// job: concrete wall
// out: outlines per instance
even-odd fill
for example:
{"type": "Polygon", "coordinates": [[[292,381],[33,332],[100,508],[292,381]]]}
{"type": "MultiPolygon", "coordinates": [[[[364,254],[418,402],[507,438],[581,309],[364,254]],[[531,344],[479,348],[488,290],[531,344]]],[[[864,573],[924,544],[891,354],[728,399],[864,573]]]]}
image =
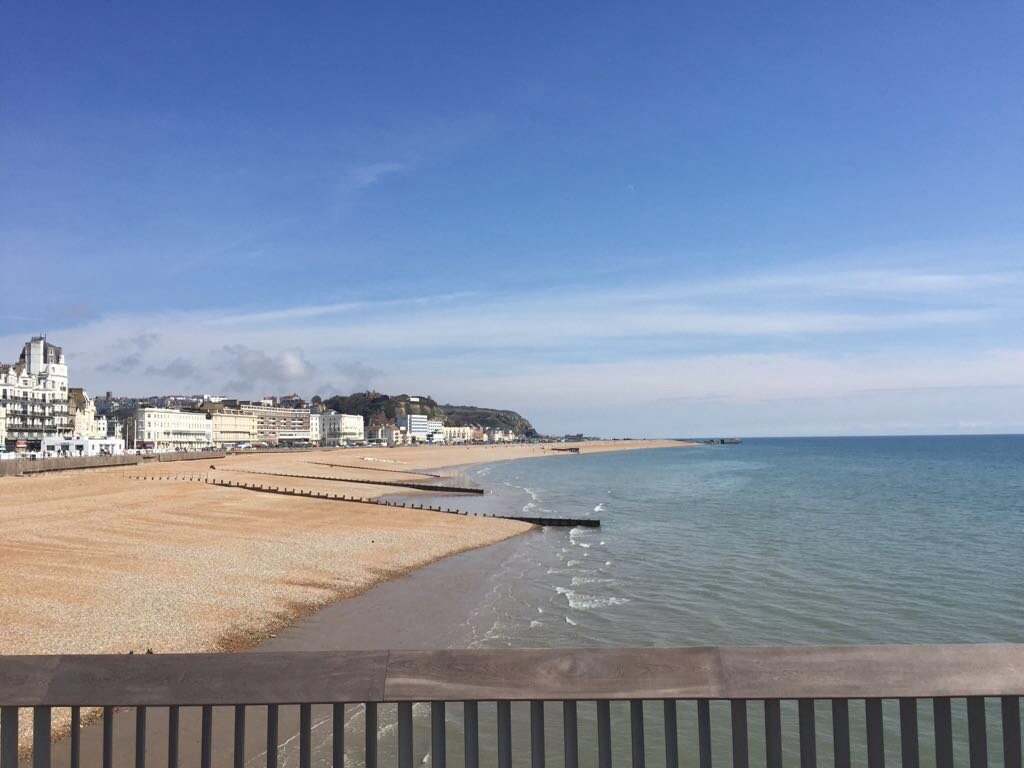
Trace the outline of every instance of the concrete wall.
{"type": "Polygon", "coordinates": [[[43,472],[116,466],[134,465],[140,463],[140,457],[132,455],[122,455],[120,456],[100,456],[40,459],[33,460],[27,459],[4,460],[0,462],[0,476],[16,476],[43,472]]]}

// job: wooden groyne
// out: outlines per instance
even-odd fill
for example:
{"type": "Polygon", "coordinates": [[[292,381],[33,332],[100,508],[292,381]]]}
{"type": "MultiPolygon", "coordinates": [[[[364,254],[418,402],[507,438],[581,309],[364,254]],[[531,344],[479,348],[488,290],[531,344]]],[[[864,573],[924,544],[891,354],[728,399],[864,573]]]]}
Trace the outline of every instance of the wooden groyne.
{"type": "Polygon", "coordinates": [[[394,487],[435,492],[446,492],[483,495],[485,490],[478,488],[398,481],[374,480],[317,476],[272,472],[236,468],[232,469],[220,469],[216,471],[234,472],[267,476],[287,477],[297,479],[339,482],[394,487]]]}
{"type": "Polygon", "coordinates": [[[373,466],[351,465],[336,464],[332,463],[311,461],[307,463],[336,468],[344,468],[362,470],[370,470],[382,472],[408,474],[436,478],[444,477],[442,475],[423,471],[386,468],[373,466]]]}
{"type": "Polygon", "coordinates": [[[179,452],[161,453],[156,455],[159,462],[171,462],[180,461],[203,460],[225,458],[228,453],[220,451],[204,451],[184,452],[179,452]]]}
{"type": "Polygon", "coordinates": [[[411,503],[319,492],[300,489],[216,479],[205,475],[197,474],[176,475],[127,475],[131,479],[150,481],[160,481],[175,480],[195,482],[221,487],[330,501],[370,504],[387,507],[437,512],[466,516],[516,520],[543,527],[600,527],[600,520],[595,518],[560,518],[532,517],[483,513],[411,503]]]}

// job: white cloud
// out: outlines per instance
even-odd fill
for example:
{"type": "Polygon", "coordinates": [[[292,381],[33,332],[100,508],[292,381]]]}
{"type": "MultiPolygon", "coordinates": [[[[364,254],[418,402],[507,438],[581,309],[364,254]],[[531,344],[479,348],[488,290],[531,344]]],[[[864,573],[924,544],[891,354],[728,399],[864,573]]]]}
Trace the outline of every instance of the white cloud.
{"type": "MultiPolygon", "coordinates": [[[[1001,424],[1024,424],[1024,348],[1008,334],[1024,317],[1018,276],[1011,273],[939,273],[893,269],[839,274],[779,275],[703,284],[564,290],[506,296],[483,293],[352,301],[245,312],[204,311],[103,316],[66,329],[48,329],[50,338],[67,349],[73,384],[137,394],[171,392],[187,385],[209,393],[255,396],[286,389],[310,396],[332,386],[415,392],[430,392],[443,399],[513,408],[538,417],[538,427],[656,434],[693,433],[694,413],[729,427],[732,413],[773,433],[879,428],[872,412],[897,424],[900,413],[932,408],[909,422],[926,432],[925,425],[1001,424]],[[819,296],[842,287],[851,295],[872,299],[833,306],[819,296]],[[944,337],[967,330],[973,346],[965,351],[944,337]],[[883,287],[893,289],[887,300],[876,300],[883,287]],[[133,337],[125,329],[144,329],[133,337]]],[[[14,355],[25,339],[18,334],[0,336],[0,360],[14,355]]]]}

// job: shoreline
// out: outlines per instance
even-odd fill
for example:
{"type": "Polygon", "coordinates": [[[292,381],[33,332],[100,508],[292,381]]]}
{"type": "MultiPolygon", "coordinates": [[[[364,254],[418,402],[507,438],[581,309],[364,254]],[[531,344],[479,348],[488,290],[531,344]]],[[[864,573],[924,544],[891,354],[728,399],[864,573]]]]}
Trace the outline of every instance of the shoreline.
{"type": "MultiPolygon", "coordinates": [[[[473,518],[360,504],[251,493],[187,481],[200,475],[215,477],[221,464],[234,476],[274,468],[298,474],[311,463],[332,456],[352,468],[315,467],[325,479],[287,482],[289,486],[376,498],[392,495],[398,488],[346,485],[343,479],[374,479],[376,469],[430,471],[449,477],[461,467],[538,457],[559,457],[538,445],[319,450],[294,454],[242,454],[221,459],[167,463],[146,468],[146,473],[163,482],[142,482],[120,467],[0,479],[0,493],[11,503],[0,512],[7,534],[0,548],[6,567],[0,574],[0,619],[5,627],[0,654],[49,653],[237,652],[254,649],[327,608],[360,599],[378,586],[404,581],[428,566],[506,541],[537,527],[525,523],[489,518],[473,518]]],[[[687,446],[679,441],[580,443],[583,453],[687,446]]],[[[70,719],[54,711],[54,738],[66,735],[70,719]]],[[[30,745],[31,718],[19,719],[23,747],[30,745]]],[[[428,491],[410,491],[424,498],[437,495],[428,491]]],[[[253,474],[256,483],[269,479],[253,474]]]]}

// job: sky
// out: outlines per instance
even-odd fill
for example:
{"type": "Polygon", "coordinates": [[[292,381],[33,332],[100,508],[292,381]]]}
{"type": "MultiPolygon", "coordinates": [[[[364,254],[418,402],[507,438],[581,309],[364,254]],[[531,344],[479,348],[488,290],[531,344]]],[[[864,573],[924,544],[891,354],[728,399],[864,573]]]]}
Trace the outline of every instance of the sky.
{"type": "Polygon", "coordinates": [[[541,432],[631,436],[720,436],[1024,432],[1024,46],[1024,6],[1018,3],[594,3],[438,4],[8,3],[0,7],[0,359],[13,362],[28,336],[41,333],[66,350],[72,386],[121,394],[192,393],[249,397],[296,392],[307,397],[372,389],[521,411],[541,432]]]}

